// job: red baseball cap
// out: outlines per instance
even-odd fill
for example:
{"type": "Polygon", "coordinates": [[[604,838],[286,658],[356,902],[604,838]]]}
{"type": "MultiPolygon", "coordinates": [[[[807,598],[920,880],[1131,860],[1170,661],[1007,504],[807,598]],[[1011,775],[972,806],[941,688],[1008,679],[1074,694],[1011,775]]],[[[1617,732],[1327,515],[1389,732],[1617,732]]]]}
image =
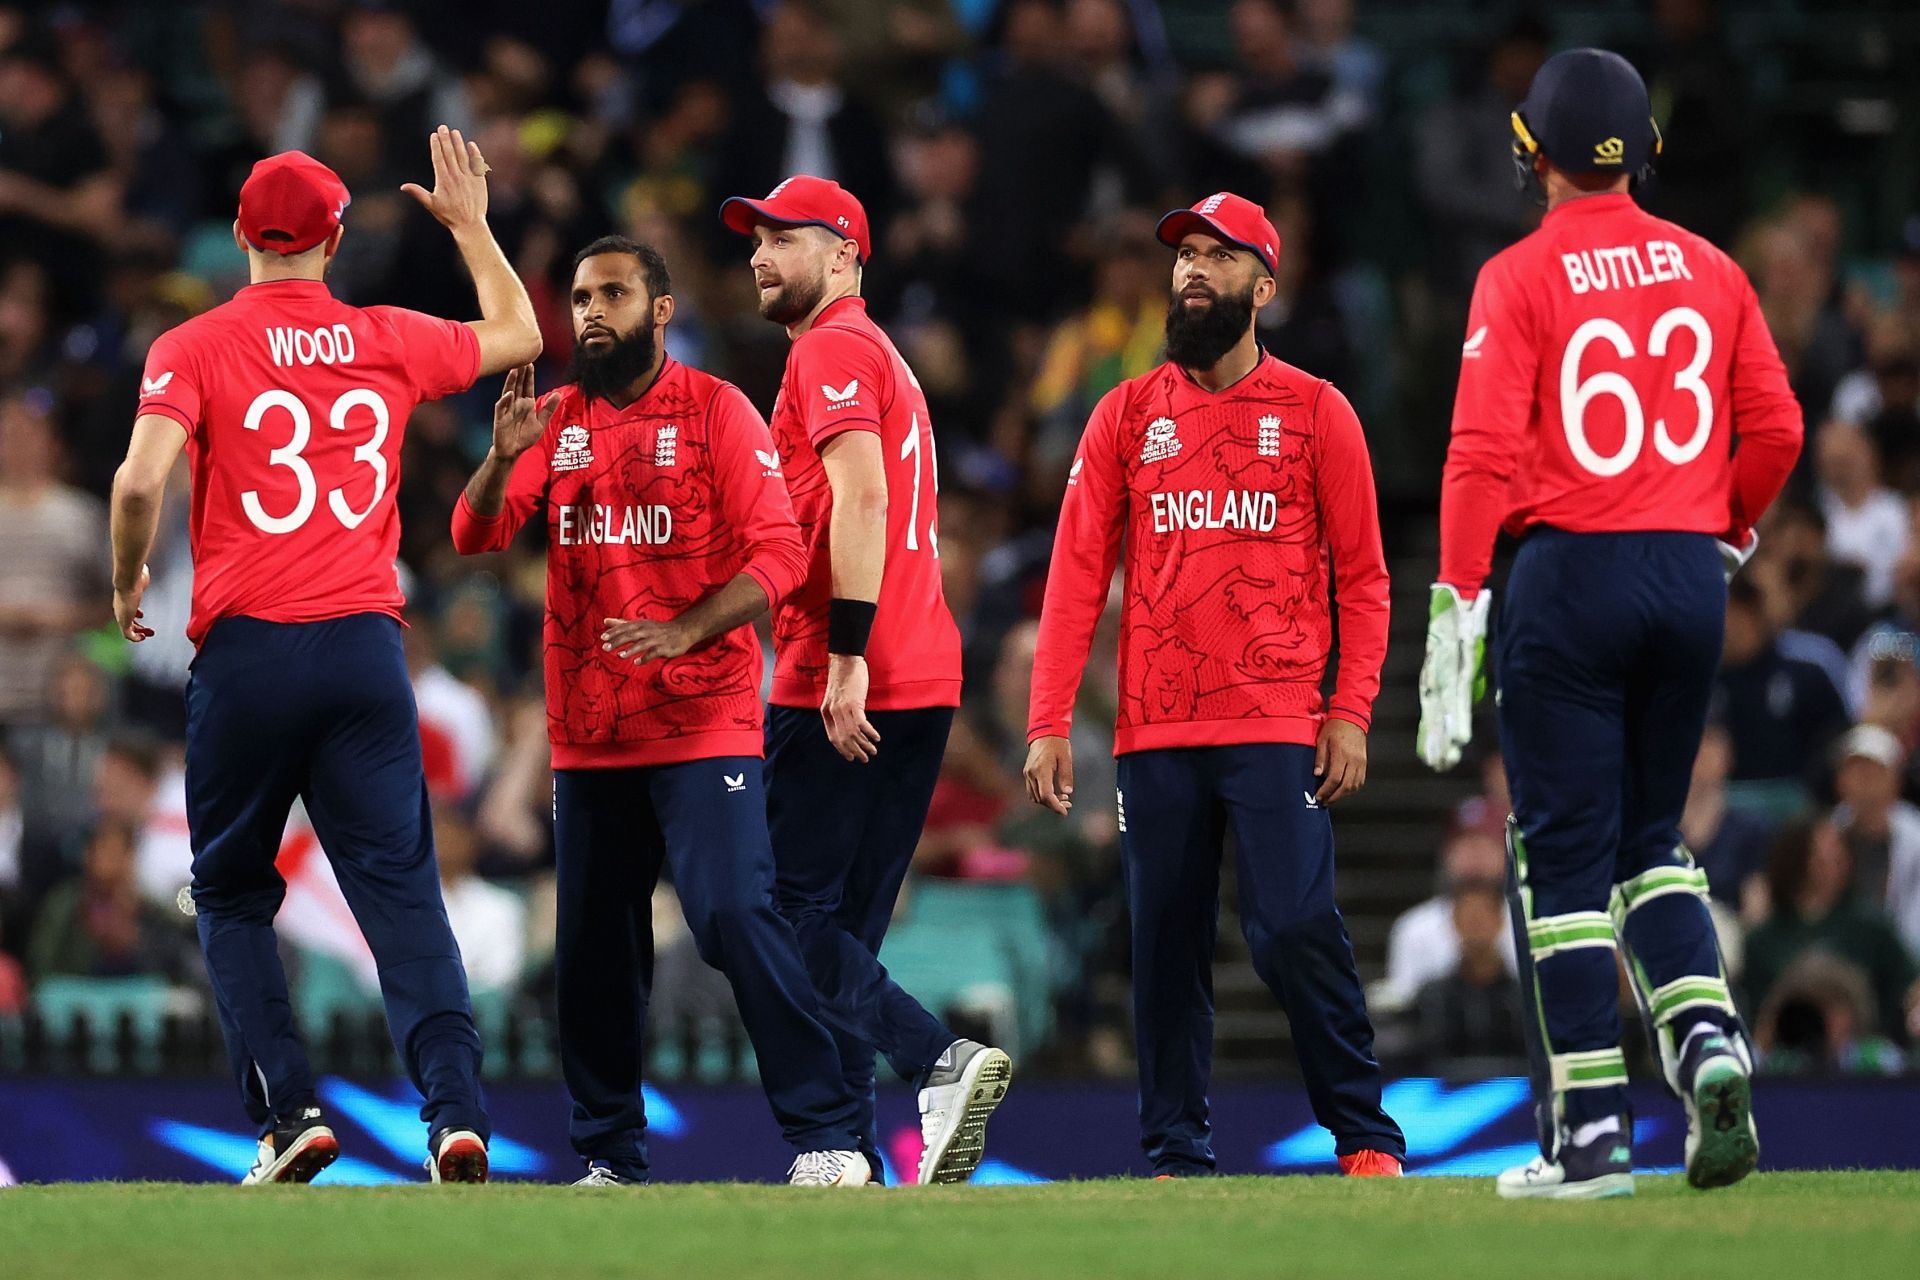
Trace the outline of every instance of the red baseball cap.
{"type": "Polygon", "coordinates": [[[300,151],[287,151],[256,162],[240,193],[239,222],[242,235],[255,250],[285,254],[300,253],[324,242],[340,224],[351,197],[344,183],[330,168],[300,151]]]}
{"type": "Polygon", "coordinates": [[[1184,237],[1197,232],[1209,235],[1254,253],[1265,265],[1269,272],[1277,274],[1280,241],[1276,229],[1260,205],[1230,192],[1218,192],[1188,208],[1169,212],[1157,223],[1156,236],[1164,244],[1177,247],[1184,237]]]}
{"type": "Polygon", "coordinates": [[[751,235],[757,223],[791,226],[818,226],[856,242],[861,263],[868,261],[871,245],[867,215],[857,198],[833,181],[803,174],[784,179],[761,201],[735,196],[724,201],[719,210],[723,224],[740,235],[751,235]]]}

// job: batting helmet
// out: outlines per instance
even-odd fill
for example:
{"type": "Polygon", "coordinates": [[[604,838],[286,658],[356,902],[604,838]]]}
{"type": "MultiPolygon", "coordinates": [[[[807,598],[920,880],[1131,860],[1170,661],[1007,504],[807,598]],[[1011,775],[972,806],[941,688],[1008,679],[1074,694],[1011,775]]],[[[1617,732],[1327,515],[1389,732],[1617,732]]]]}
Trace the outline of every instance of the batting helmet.
{"type": "Polygon", "coordinates": [[[1537,181],[1533,159],[1543,154],[1556,168],[1568,173],[1628,173],[1636,182],[1648,179],[1663,142],[1652,116],[1648,90],[1638,71],[1619,54],[1596,48],[1577,48],[1553,55],[1539,69],[1522,104],[1511,115],[1514,162],[1524,188],[1537,181]]]}

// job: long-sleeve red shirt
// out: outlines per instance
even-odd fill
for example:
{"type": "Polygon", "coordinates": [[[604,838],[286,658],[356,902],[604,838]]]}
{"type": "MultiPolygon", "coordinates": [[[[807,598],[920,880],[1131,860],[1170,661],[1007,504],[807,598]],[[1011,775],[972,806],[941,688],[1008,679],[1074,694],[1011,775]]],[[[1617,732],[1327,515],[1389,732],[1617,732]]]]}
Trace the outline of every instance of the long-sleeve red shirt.
{"type": "Polygon", "coordinates": [[[669,359],[651,388],[624,409],[586,398],[572,385],[549,394],[559,402],[543,438],[513,465],[504,510],[491,520],[474,513],[463,493],[452,518],[453,543],[463,555],[501,550],[525,522],[544,508],[549,559],[544,637],[546,698],[555,768],[624,767],[763,753],[760,647],[750,627],[740,626],[676,659],[638,664],[601,649],[603,618],[671,619],[746,572],[776,605],[803,580],[807,562],[769,429],[744,395],[729,383],[669,359]]]}
{"type": "Polygon", "coordinates": [[[1252,372],[1228,389],[1209,393],[1172,363],[1123,383],[1101,400],[1089,421],[1067,483],[1046,589],[1032,684],[1029,738],[1069,733],[1074,698],[1116,562],[1125,551],[1117,752],[1260,742],[1313,744],[1328,714],[1368,729],[1388,640],[1389,592],[1371,465],[1360,424],[1346,398],[1330,384],[1264,354],[1252,372]],[[1329,581],[1338,603],[1341,655],[1330,705],[1320,690],[1334,631],[1329,581]]]}
{"type": "Polygon", "coordinates": [[[1627,194],[1604,194],[1568,200],[1548,213],[1539,229],[1485,264],[1471,305],[1442,494],[1440,580],[1473,595],[1485,580],[1499,529],[1517,535],[1539,523],[1574,532],[1669,531],[1709,533],[1741,543],[1788,478],[1802,444],[1803,418],[1752,288],[1736,263],[1710,243],[1639,208],[1627,194]]]}

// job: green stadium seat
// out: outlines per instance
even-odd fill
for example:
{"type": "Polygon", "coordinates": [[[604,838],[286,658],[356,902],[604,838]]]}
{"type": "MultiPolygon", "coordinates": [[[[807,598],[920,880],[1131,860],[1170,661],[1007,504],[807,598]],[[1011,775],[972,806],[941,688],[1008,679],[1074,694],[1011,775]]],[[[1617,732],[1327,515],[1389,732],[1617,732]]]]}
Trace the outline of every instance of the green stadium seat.
{"type": "Polygon", "coordinates": [[[164,1029],[170,989],[166,980],[156,975],[118,978],[56,977],[45,979],[34,988],[33,1002],[50,1036],[57,1042],[71,1041],[80,1022],[87,1022],[91,1033],[88,1068],[101,1074],[131,1067],[144,1071],[158,1070],[158,1048],[164,1029]],[[118,1062],[118,1028],[123,1017],[130,1019],[135,1035],[136,1062],[118,1062]]]}

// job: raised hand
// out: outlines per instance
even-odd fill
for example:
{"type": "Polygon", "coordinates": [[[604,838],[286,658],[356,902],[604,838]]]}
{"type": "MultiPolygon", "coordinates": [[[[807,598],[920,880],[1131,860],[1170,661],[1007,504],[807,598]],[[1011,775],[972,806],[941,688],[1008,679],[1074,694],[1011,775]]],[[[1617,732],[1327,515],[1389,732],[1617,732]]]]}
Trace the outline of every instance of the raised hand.
{"type": "Polygon", "coordinates": [[[460,132],[442,124],[430,137],[430,153],[435,185],[431,192],[414,183],[403,184],[400,190],[412,196],[439,221],[451,230],[456,231],[485,224],[488,196],[485,175],[490,171],[477,143],[465,140],[460,132]]]}
{"type": "Polygon", "coordinates": [[[502,392],[494,408],[493,453],[504,461],[511,461],[538,442],[550,424],[558,403],[557,397],[543,409],[539,408],[535,396],[534,368],[524,364],[508,371],[502,392]]]}

